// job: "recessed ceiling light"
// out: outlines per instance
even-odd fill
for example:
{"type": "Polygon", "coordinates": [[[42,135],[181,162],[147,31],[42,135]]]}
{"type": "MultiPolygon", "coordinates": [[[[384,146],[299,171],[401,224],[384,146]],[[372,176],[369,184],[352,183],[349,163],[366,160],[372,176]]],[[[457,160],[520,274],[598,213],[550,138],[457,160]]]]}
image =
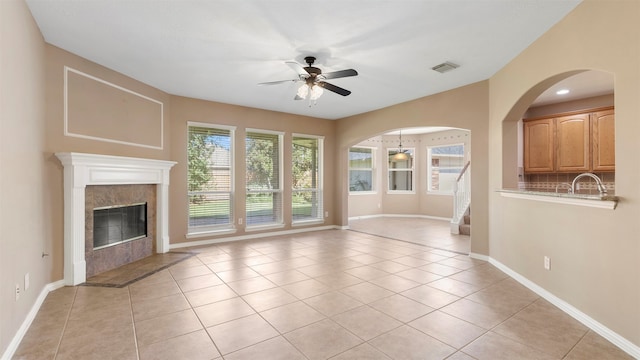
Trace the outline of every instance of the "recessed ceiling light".
{"type": "Polygon", "coordinates": [[[556,92],[557,95],[564,95],[569,93],[570,91],[567,89],[561,89],[556,92]]]}

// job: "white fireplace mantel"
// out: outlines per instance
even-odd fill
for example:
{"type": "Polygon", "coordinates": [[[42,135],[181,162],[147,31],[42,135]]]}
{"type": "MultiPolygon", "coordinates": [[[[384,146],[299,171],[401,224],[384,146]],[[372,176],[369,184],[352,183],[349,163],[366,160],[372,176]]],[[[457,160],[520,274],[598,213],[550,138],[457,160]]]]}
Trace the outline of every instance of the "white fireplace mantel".
{"type": "Polygon", "coordinates": [[[66,285],[75,285],[86,282],[85,238],[85,189],[87,185],[157,184],[157,209],[156,249],[158,253],[164,253],[169,251],[168,213],[168,204],[169,170],[177,162],[158,160],[80,153],[67,153],[55,153],[64,167],[64,280],[66,285]]]}

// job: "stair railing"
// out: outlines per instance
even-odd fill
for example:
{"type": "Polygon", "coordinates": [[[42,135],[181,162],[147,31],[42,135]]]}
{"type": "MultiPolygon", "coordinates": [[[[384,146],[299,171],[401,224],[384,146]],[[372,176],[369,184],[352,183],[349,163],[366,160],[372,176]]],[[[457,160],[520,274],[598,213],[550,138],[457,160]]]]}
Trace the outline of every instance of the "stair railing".
{"type": "Polygon", "coordinates": [[[471,178],[470,161],[468,161],[463,168],[453,185],[453,215],[451,221],[451,234],[459,234],[459,227],[462,222],[471,202],[471,178]]]}

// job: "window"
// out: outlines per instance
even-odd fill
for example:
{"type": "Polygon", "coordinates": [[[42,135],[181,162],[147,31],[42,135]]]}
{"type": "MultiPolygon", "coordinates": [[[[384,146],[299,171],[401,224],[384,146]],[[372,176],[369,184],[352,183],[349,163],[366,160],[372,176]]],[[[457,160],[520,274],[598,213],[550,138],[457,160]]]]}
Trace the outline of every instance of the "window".
{"type": "Polygon", "coordinates": [[[188,174],[189,220],[188,225],[189,233],[216,230],[222,228],[231,228],[233,224],[233,190],[232,147],[234,128],[220,127],[214,127],[204,124],[188,123],[188,174]]]}
{"type": "Polygon", "coordinates": [[[245,146],[246,144],[246,223],[247,227],[265,225],[282,224],[282,188],[281,183],[282,133],[262,132],[258,130],[247,130],[245,146]]]}
{"type": "Polygon", "coordinates": [[[397,148],[393,149],[388,149],[388,177],[389,175],[388,188],[389,192],[413,192],[414,154],[414,148],[404,148],[403,152],[408,155],[408,159],[404,160],[395,160],[394,157],[398,152],[397,148]]]}
{"type": "Polygon", "coordinates": [[[453,145],[431,146],[427,148],[427,177],[428,181],[427,188],[429,192],[453,193],[453,185],[464,166],[464,144],[455,144],[453,145]]]}
{"type": "Polygon", "coordinates": [[[321,220],[323,216],[322,167],[322,149],[323,139],[301,135],[293,135],[292,149],[293,153],[292,158],[292,209],[293,223],[315,220],[321,220]]]}
{"type": "Polygon", "coordinates": [[[353,193],[362,192],[370,192],[375,190],[373,182],[374,176],[374,150],[370,148],[353,147],[349,149],[349,191],[353,193]]]}

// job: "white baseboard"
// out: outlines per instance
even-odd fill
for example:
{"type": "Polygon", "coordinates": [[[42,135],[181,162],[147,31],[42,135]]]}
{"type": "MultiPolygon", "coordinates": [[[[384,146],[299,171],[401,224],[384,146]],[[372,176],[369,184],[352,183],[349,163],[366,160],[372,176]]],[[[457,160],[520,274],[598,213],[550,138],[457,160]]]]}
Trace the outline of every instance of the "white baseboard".
{"type": "Polygon", "coordinates": [[[50,292],[65,286],[64,279],[45,285],[45,286],[40,293],[28,314],[7,348],[1,358],[3,360],[8,360],[12,358],[19,345],[20,344],[36,316],[48,294],[50,292]]]}
{"type": "Polygon", "coordinates": [[[489,262],[490,261],[490,257],[486,255],[470,252],[468,256],[474,259],[485,261],[489,262]]]}
{"type": "Polygon", "coordinates": [[[417,214],[375,214],[371,215],[368,215],[349,217],[348,220],[356,220],[376,218],[387,217],[394,217],[415,218],[421,218],[434,220],[447,221],[451,222],[451,218],[439,217],[417,214]]]}
{"type": "Polygon", "coordinates": [[[212,239],[188,242],[170,244],[169,248],[170,250],[189,247],[209,245],[226,242],[238,241],[279,236],[287,235],[306,232],[325,230],[343,229],[341,227],[334,225],[328,225],[326,226],[310,227],[297,229],[293,229],[281,231],[250,234],[212,239]]]}
{"type": "Polygon", "coordinates": [[[609,341],[630,355],[635,358],[640,359],[640,346],[634,344],[628,340],[563,300],[501,263],[493,258],[488,257],[489,262],[518,282],[531,290],[595,332],[609,341]]]}

